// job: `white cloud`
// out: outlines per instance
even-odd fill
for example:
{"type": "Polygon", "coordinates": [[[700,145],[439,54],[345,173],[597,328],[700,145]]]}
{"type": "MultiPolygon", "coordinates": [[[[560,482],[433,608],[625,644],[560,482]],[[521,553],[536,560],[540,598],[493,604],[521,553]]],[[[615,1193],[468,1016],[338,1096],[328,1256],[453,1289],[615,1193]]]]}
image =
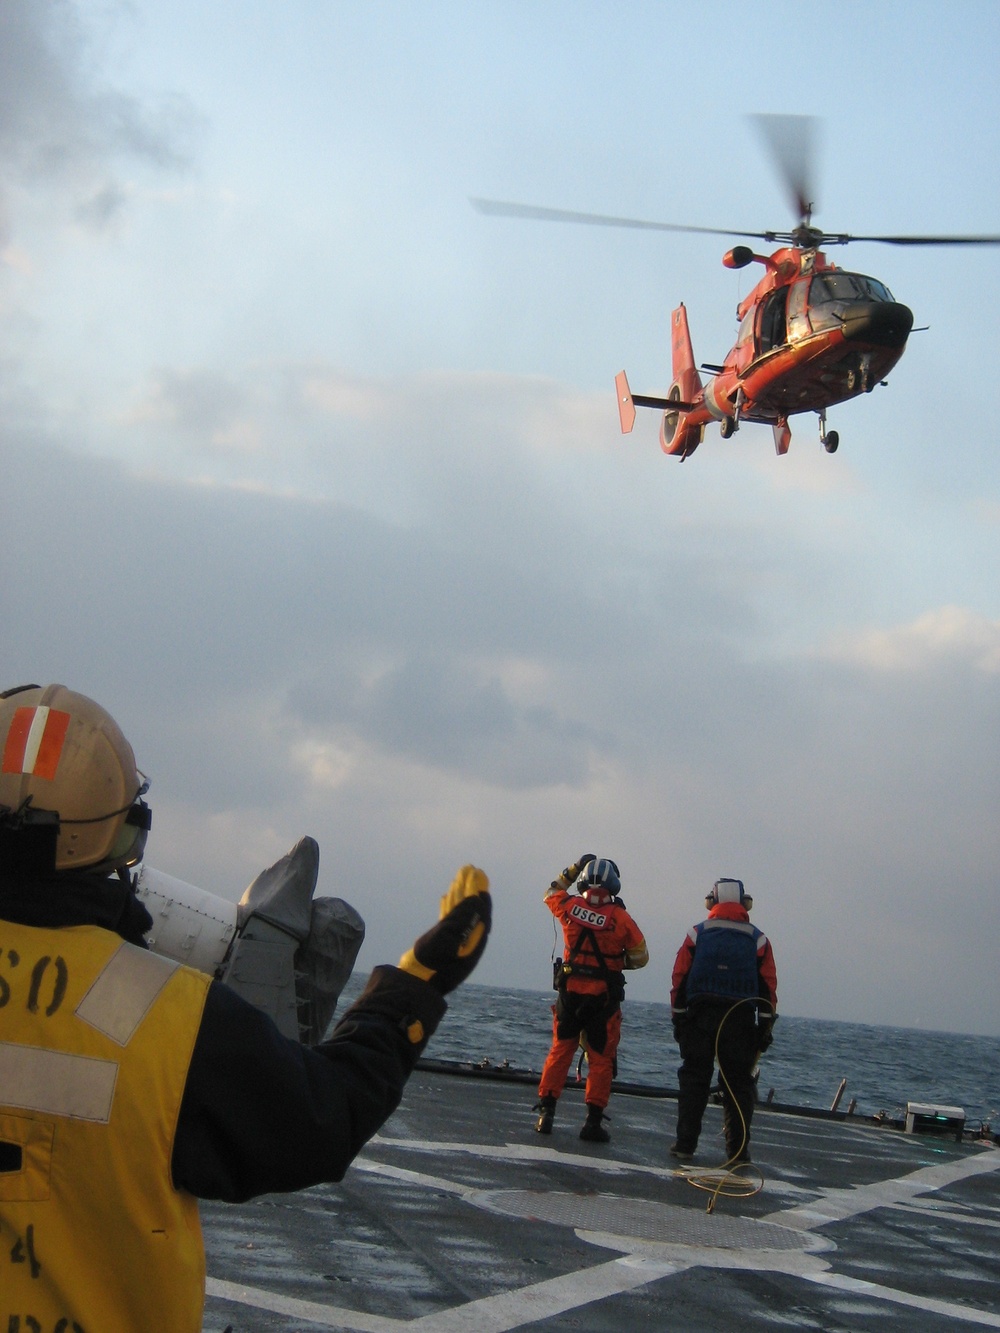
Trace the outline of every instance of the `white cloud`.
{"type": "MultiPolygon", "coordinates": [[[[23,277],[31,276],[35,270],[34,264],[30,254],[20,246],[12,243],[3,247],[0,251],[0,260],[5,265],[23,277]]],[[[0,218],[0,236],[2,236],[3,226],[2,218],[0,218]]]]}
{"type": "Polygon", "coordinates": [[[1000,526],[1000,500],[991,500],[979,497],[972,502],[970,508],[973,516],[976,521],[992,526],[1000,526]]]}
{"type": "Polygon", "coordinates": [[[1000,673],[1000,622],[959,606],[947,606],[927,611],[908,624],[885,629],[872,628],[833,638],[819,652],[829,660],[846,662],[884,672],[914,673],[932,668],[937,669],[951,661],[966,661],[977,671],[992,674],[1000,673]]]}

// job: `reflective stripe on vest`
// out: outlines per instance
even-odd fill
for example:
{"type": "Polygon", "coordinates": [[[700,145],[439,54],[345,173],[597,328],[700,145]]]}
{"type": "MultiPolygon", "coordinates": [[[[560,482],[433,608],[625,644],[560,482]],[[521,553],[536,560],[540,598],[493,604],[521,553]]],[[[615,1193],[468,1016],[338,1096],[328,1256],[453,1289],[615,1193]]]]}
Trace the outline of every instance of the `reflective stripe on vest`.
{"type": "Polygon", "coordinates": [[[6,1042],[0,1044],[0,1094],[3,1104],[17,1109],[104,1123],[109,1120],[118,1070],[117,1062],[97,1059],[6,1042]]]}
{"type": "Polygon", "coordinates": [[[736,999],[759,995],[757,960],[758,944],[763,938],[762,932],[750,924],[717,918],[702,922],[695,926],[696,942],[693,962],[688,974],[685,994],[688,1002],[697,996],[714,996],[736,999]]]}
{"type": "Polygon", "coordinates": [[[103,969],[76,1009],[77,1016],[112,1039],[117,1045],[125,1046],[179,964],[156,954],[127,946],[124,942],[103,969]]]}

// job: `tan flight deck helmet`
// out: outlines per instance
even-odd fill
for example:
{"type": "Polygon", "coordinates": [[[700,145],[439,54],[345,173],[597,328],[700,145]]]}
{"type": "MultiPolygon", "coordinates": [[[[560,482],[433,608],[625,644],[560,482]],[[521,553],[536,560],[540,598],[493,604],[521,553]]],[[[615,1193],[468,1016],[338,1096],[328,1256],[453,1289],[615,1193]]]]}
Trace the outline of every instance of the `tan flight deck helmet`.
{"type": "MultiPolygon", "coordinates": [[[[132,748],[111,716],[92,700],[61,685],[25,685],[0,694],[0,822],[4,831],[3,846],[17,850],[7,861],[26,869],[22,849],[32,843],[45,849],[43,859],[51,871],[54,832],[54,868],[59,871],[87,868],[97,872],[134,865],[142,858],[151,812],[141,799],[149,784],[137,769],[132,748]]],[[[44,869],[37,856],[29,861],[33,869],[44,869]]]]}

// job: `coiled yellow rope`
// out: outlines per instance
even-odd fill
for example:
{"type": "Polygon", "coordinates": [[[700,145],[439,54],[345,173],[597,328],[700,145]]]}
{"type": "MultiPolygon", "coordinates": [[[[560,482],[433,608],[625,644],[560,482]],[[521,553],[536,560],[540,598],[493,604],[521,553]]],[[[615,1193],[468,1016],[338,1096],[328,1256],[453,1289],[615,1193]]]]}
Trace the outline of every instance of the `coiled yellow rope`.
{"type": "Polygon", "coordinates": [[[738,1150],[719,1167],[709,1168],[678,1167],[673,1174],[698,1189],[708,1192],[710,1196],[706,1211],[710,1214],[714,1211],[717,1200],[721,1197],[736,1198],[749,1198],[760,1192],[764,1187],[765,1179],[759,1168],[752,1161],[738,1161],[748,1141],[748,1126],[719,1059],[719,1036],[727,1019],[741,1004],[750,1003],[767,1005],[767,1001],[755,996],[737,1000],[724,1014],[716,1033],[714,1055],[719,1068],[719,1075],[741,1120],[742,1128],[742,1139],[738,1150]]]}

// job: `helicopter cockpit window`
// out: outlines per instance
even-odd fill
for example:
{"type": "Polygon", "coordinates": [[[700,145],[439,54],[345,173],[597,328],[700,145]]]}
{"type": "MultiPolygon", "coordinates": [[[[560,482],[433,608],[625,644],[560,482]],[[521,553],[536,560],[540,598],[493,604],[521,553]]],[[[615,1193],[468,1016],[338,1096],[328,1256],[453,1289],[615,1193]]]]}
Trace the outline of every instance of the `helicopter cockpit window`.
{"type": "Polygon", "coordinates": [[[755,309],[752,307],[744,317],[740,324],[737,337],[737,347],[751,340],[753,333],[755,309]]]}
{"type": "Polygon", "coordinates": [[[788,341],[786,317],[789,287],[780,287],[768,295],[761,304],[758,331],[760,353],[763,354],[782,346],[788,341]]]}
{"type": "Polygon", "coordinates": [[[864,275],[837,270],[820,272],[814,275],[810,284],[808,301],[811,325],[814,331],[836,325],[845,306],[860,302],[892,302],[894,298],[882,282],[864,275]]]}
{"type": "Polygon", "coordinates": [[[848,273],[839,271],[818,273],[813,277],[809,295],[810,305],[817,305],[830,302],[854,301],[893,302],[893,297],[884,284],[877,280],[860,274],[848,273]]]}
{"type": "Polygon", "coordinates": [[[862,275],[855,275],[859,281],[864,283],[871,300],[894,303],[895,299],[889,289],[881,281],[862,275]]]}

